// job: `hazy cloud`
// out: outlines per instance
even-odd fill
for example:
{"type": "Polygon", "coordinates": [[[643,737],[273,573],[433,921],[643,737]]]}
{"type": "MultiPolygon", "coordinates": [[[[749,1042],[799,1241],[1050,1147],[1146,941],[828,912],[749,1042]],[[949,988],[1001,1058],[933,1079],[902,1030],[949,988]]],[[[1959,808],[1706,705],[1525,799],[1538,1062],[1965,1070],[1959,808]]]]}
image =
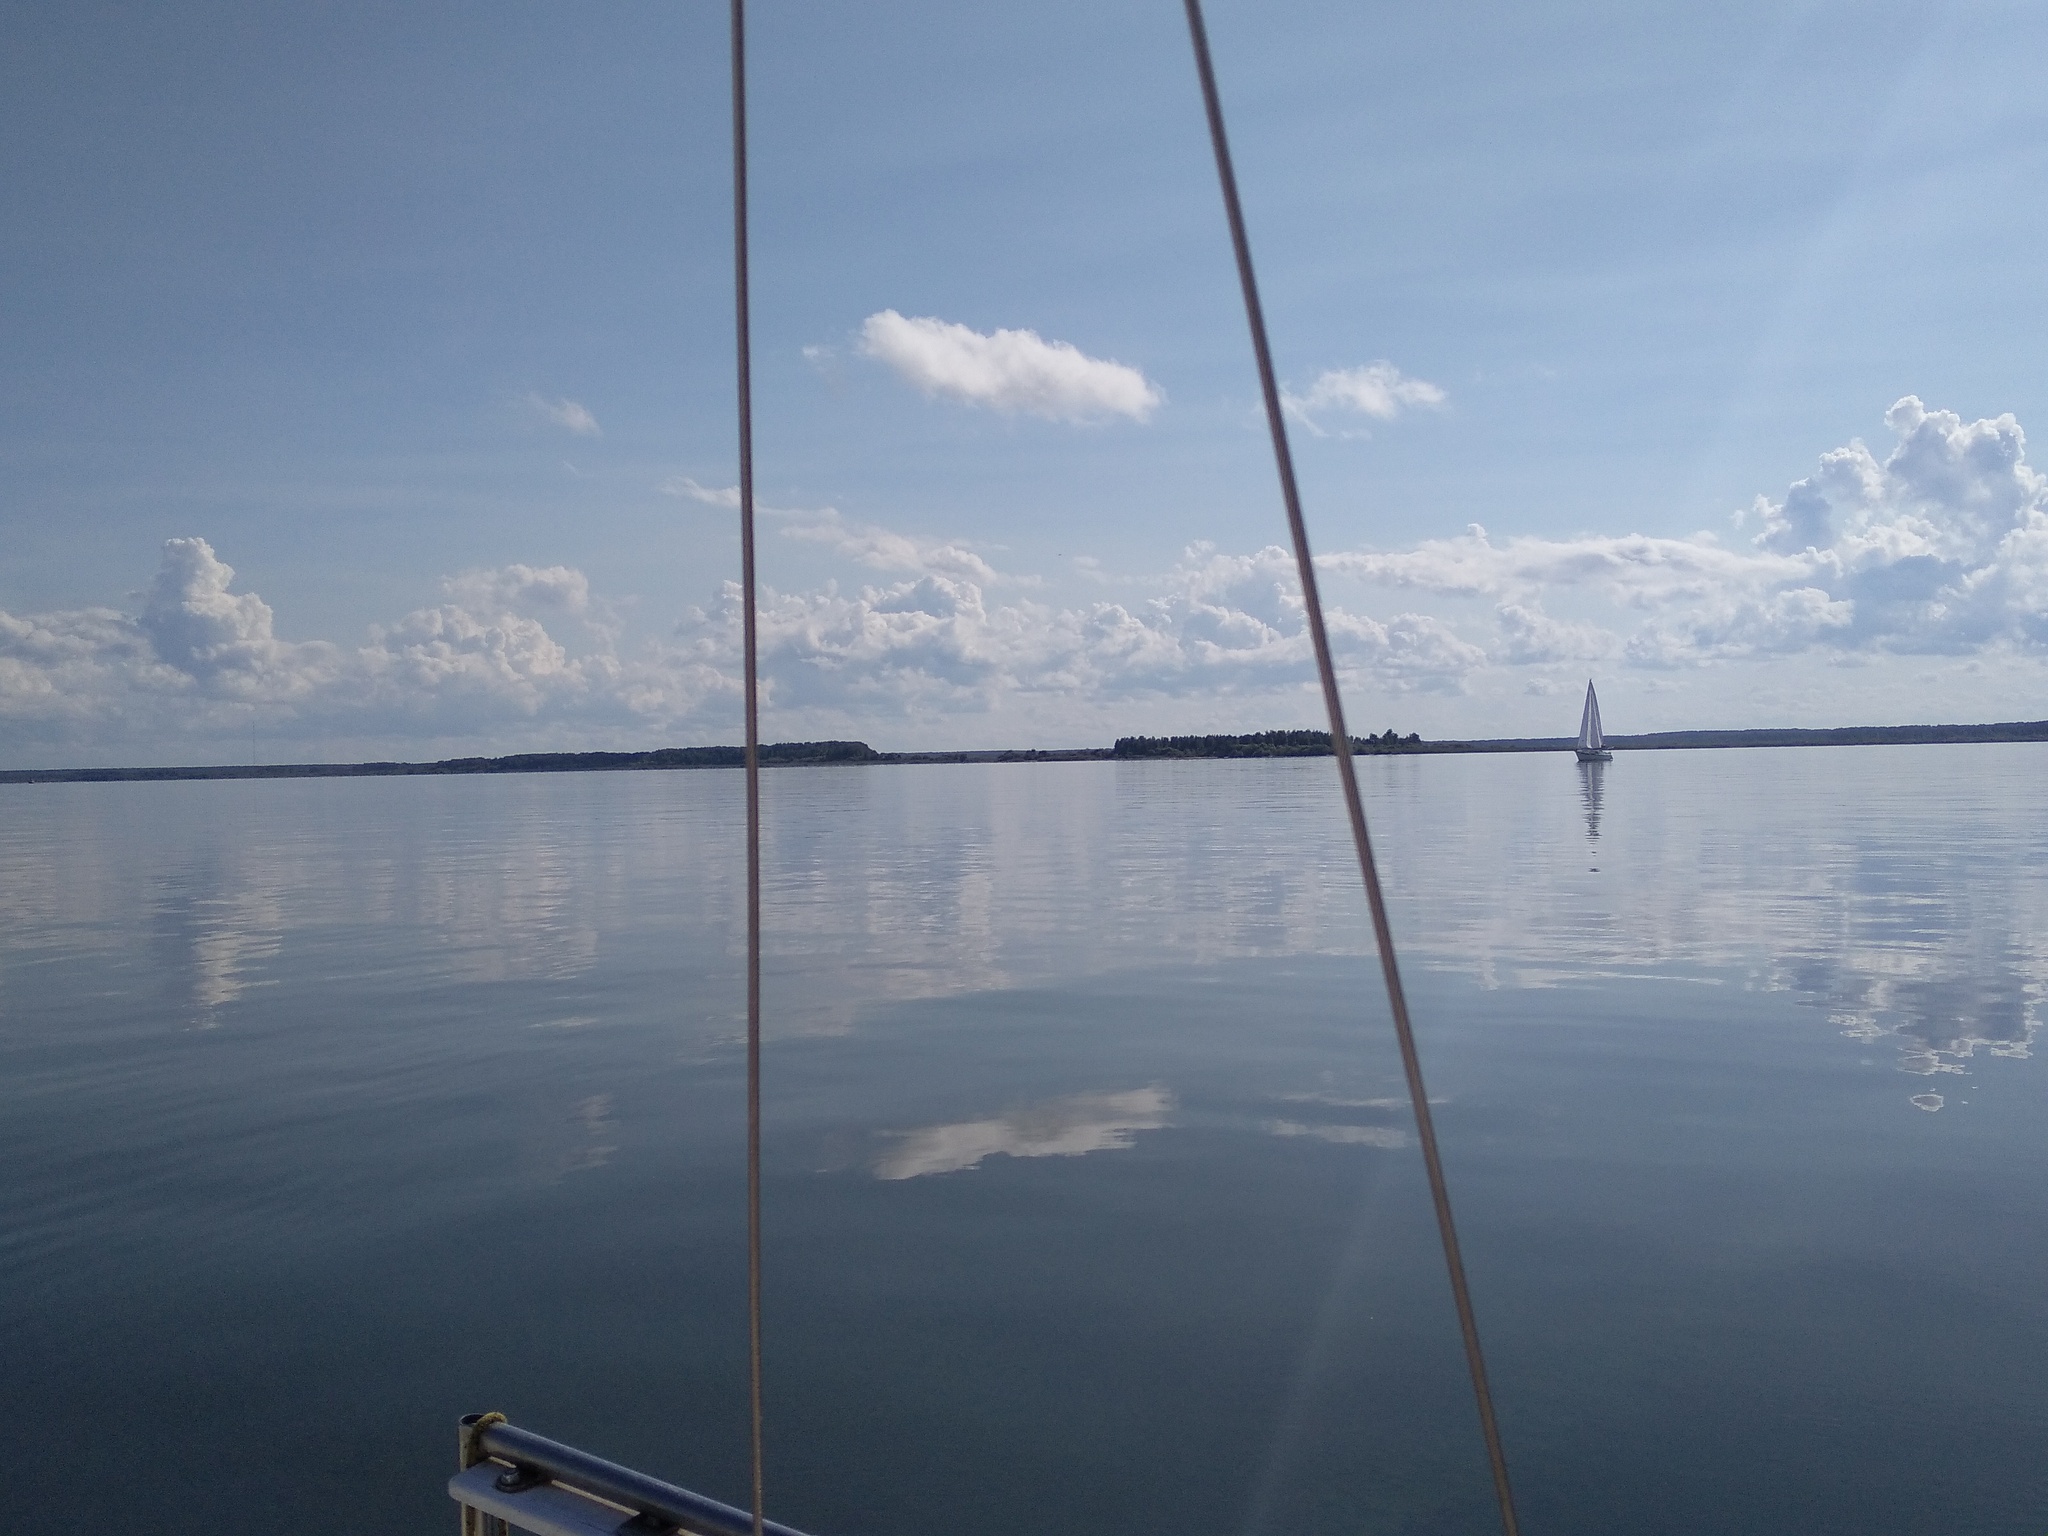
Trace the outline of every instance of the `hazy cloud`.
{"type": "MultiPolygon", "coordinates": [[[[664,480],[657,488],[661,494],[727,510],[737,510],[741,504],[739,486],[704,486],[689,476],[677,475],[664,480]]],[[[803,509],[773,506],[762,501],[757,494],[754,505],[756,513],[762,516],[781,518],[828,518],[838,516],[832,508],[803,509]]]]}
{"type": "Polygon", "coordinates": [[[1360,416],[1381,421],[1392,420],[1411,407],[1439,408],[1447,401],[1447,392],[1435,384],[1404,375],[1393,363],[1381,360],[1358,367],[1323,371],[1303,395],[1283,390],[1283,403],[1288,412],[1316,433],[1323,431],[1323,420],[1332,415],[1360,416]]]}
{"type": "Polygon", "coordinates": [[[885,363],[927,394],[943,395],[1008,413],[1025,413],[1059,421],[1091,422],[1115,415],[1143,423],[1164,400],[1163,393],[1135,367],[1086,355],[1070,343],[1044,340],[1035,331],[1000,329],[985,335],[962,325],[928,317],[907,318],[891,308],[867,317],[859,334],[862,351],[885,363]]]}
{"type": "Polygon", "coordinates": [[[1547,615],[1538,605],[1507,603],[1495,610],[1503,642],[1498,658],[1513,664],[1539,664],[1569,661],[1595,661],[1609,658],[1622,648],[1618,636],[1597,626],[1560,622],[1547,615]]]}
{"type": "Polygon", "coordinates": [[[705,487],[689,476],[676,475],[666,480],[658,487],[662,494],[729,509],[737,509],[740,504],[740,493],[738,485],[727,487],[705,487]]]}
{"type": "Polygon", "coordinates": [[[602,434],[594,415],[582,404],[565,398],[550,400],[536,393],[530,393],[526,398],[527,405],[545,419],[577,435],[594,437],[602,434]]]}
{"type": "Polygon", "coordinates": [[[923,539],[876,526],[844,521],[835,510],[827,508],[809,520],[783,528],[784,537],[829,545],[843,556],[872,569],[944,576],[989,585],[1000,579],[994,570],[982,557],[958,543],[923,539]]]}
{"type": "Polygon", "coordinates": [[[541,568],[517,564],[506,567],[466,572],[443,581],[443,590],[453,602],[471,610],[524,612],[531,611],[578,616],[588,610],[591,601],[588,581],[582,572],[562,565],[541,568]]]}
{"type": "Polygon", "coordinates": [[[1409,550],[1390,552],[1338,552],[1318,559],[1319,566],[1366,581],[1448,595],[1534,599],[1545,590],[1589,588],[1620,602],[1644,607],[1802,578],[1811,567],[1798,559],[1726,548],[1708,534],[1687,538],[1591,535],[1565,539],[1521,536],[1495,542],[1481,525],[1472,524],[1458,537],[1423,541],[1409,550]]]}

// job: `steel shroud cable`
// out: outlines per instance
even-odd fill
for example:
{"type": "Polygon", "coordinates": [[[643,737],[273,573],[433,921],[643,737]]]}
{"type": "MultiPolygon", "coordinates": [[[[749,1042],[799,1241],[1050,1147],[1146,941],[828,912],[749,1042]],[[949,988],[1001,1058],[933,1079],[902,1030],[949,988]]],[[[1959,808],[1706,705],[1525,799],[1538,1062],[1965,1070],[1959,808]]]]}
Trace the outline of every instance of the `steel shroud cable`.
{"type": "Polygon", "coordinates": [[[1416,1043],[1358,783],[1304,519],[1287,431],[1227,137],[1200,0],[1184,2],[1251,337],[1344,799],[1370,909],[1373,928],[1452,1289],[1505,1536],[1517,1536],[1518,1526],[1508,1473],[1416,1043]]]}
{"type": "Polygon", "coordinates": [[[734,261],[740,531],[742,552],[747,892],[747,1034],[746,1039],[748,1296],[753,1536],[762,1536],[764,1517],[761,1162],[761,868],[757,622],[751,386],[744,0],[730,0],[734,261]]]}

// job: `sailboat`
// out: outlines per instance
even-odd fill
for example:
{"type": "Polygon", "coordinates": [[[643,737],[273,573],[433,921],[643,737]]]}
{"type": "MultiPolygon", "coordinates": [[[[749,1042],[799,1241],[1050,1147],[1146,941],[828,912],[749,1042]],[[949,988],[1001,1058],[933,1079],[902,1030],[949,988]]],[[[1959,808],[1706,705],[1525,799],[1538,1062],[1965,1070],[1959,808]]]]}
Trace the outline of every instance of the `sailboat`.
{"type": "Polygon", "coordinates": [[[1599,706],[1592,680],[1589,679],[1576,746],[1578,760],[1583,763],[1612,761],[1612,753],[1605,749],[1599,706]]]}

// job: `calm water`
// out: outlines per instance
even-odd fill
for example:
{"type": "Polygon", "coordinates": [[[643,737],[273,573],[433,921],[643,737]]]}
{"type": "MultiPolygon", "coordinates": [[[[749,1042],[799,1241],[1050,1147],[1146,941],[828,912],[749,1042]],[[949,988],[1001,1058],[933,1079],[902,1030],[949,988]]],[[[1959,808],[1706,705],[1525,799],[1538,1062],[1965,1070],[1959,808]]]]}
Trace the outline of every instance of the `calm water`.
{"type": "MultiPolygon", "coordinates": [[[[737,774],[0,787],[0,1417],[9,1430],[7,1530],[69,1532],[146,1513],[162,1533],[447,1531],[454,1417],[483,1409],[741,1503],[745,1497],[737,774]]],[[[769,774],[768,1314],[771,1513],[826,1536],[1079,1532],[1484,1532],[1493,1517],[1446,1288],[1327,761],[775,770],[769,774]]],[[[1600,773],[1556,757],[1368,761],[1369,793],[1529,1532],[2030,1532],[2048,1520],[2048,1079],[2028,1052],[2048,988],[2048,747],[1973,746],[1627,755],[1600,773]]]]}

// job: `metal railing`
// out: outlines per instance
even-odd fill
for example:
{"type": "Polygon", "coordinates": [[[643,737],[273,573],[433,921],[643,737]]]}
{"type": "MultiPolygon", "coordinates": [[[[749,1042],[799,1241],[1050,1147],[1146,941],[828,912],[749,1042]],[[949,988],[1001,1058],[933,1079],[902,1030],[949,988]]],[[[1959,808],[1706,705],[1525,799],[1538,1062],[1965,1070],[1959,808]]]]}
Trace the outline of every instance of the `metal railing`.
{"type": "MultiPolygon", "coordinates": [[[[755,1524],[750,1513],[516,1427],[496,1415],[471,1414],[459,1420],[459,1467],[448,1488],[461,1510],[461,1536],[668,1536],[681,1531],[696,1536],[752,1536],[755,1524]]],[[[764,1536],[803,1536],[789,1527],[764,1521],[764,1536]]]]}

